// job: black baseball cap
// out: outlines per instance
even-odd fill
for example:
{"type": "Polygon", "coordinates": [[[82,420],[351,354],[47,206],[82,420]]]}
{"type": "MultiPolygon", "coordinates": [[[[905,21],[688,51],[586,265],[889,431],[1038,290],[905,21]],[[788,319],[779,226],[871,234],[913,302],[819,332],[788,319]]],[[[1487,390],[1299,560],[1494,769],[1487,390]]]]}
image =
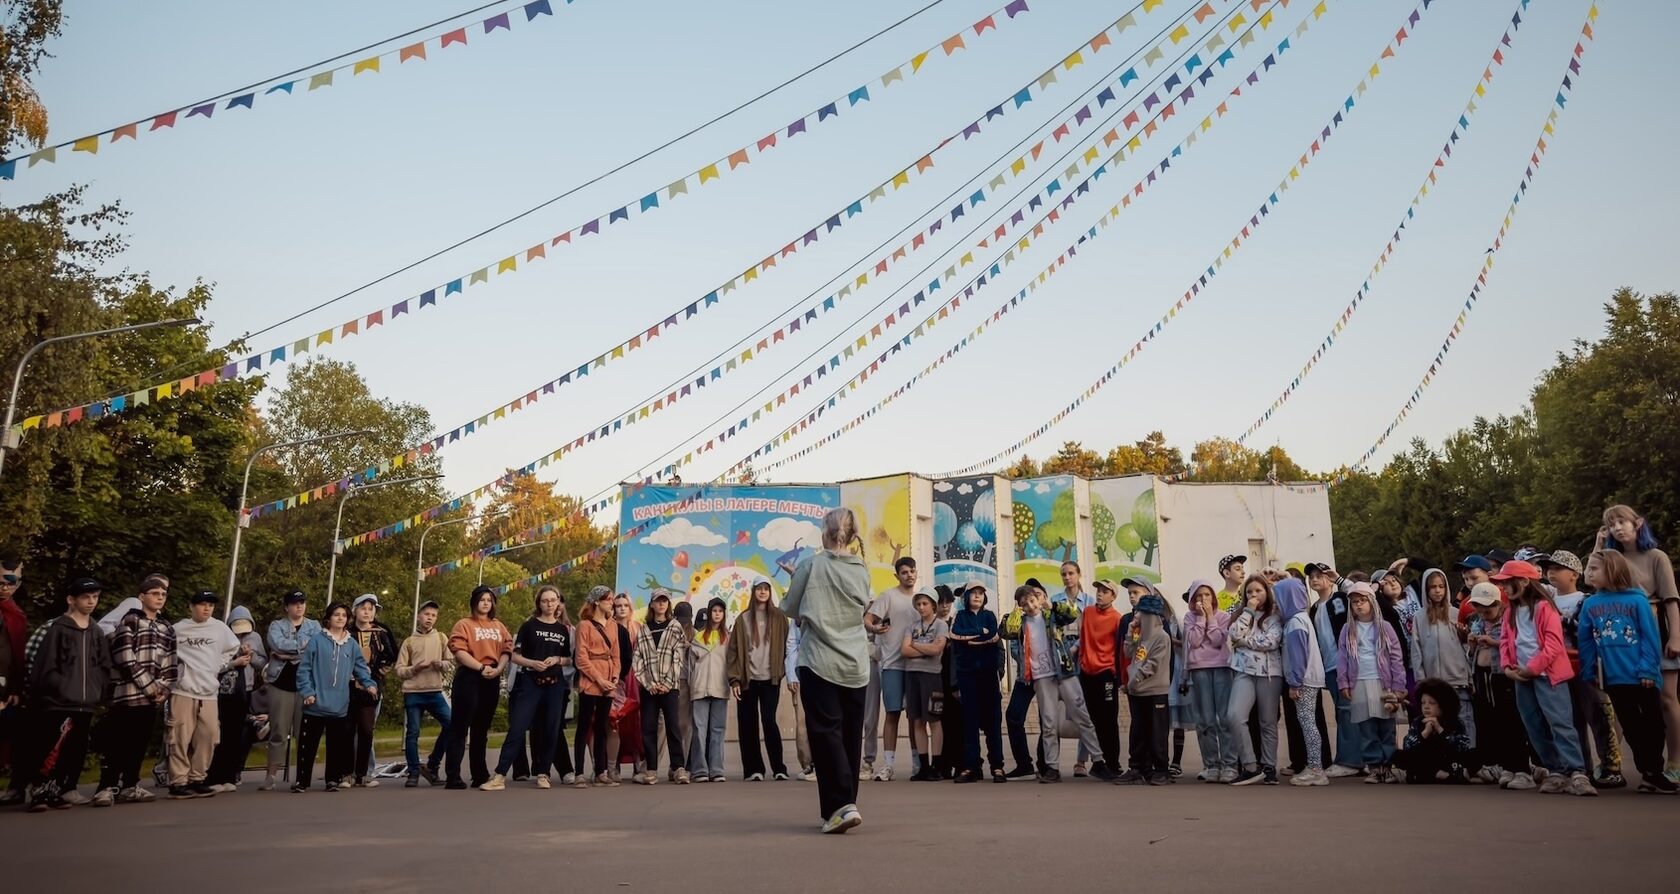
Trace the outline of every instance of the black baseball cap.
{"type": "Polygon", "coordinates": [[[219,597],[214,592],[205,590],[196,592],[190,597],[190,604],[194,605],[206,603],[215,603],[220,601],[219,597]]]}
{"type": "Polygon", "coordinates": [[[1334,574],[1333,570],[1329,565],[1322,563],[1311,562],[1304,565],[1302,569],[1303,575],[1309,577],[1315,574],[1325,573],[1326,574],[1334,574]]]}
{"type": "Polygon", "coordinates": [[[104,589],[103,585],[93,578],[84,577],[74,580],[69,586],[69,595],[76,596],[101,593],[104,589]]]}
{"type": "Polygon", "coordinates": [[[307,601],[306,595],[300,590],[294,589],[283,596],[283,604],[288,605],[303,603],[307,601]]]}

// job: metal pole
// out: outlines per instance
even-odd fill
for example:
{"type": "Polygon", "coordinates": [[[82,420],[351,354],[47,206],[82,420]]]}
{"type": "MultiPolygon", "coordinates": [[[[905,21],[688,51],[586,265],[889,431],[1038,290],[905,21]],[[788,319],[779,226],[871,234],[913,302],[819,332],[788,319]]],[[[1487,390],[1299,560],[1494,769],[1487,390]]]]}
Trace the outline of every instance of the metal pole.
{"type": "Polygon", "coordinates": [[[13,422],[21,380],[28,362],[36,352],[50,344],[78,340],[85,338],[138,331],[167,326],[193,325],[202,322],[198,317],[157,321],[92,331],[56,336],[41,340],[26,351],[17,365],[5,413],[3,428],[0,428],[0,469],[2,471],[6,454],[20,445],[21,437],[12,431],[13,422]]]}
{"type": "Polygon", "coordinates": [[[558,538],[549,539],[522,544],[498,550],[481,558],[478,563],[478,584],[483,585],[484,567],[484,560],[496,556],[522,549],[543,545],[552,542],[558,538]]]}
{"type": "Polygon", "coordinates": [[[359,492],[386,486],[399,485],[442,478],[442,474],[432,474],[399,479],[380,480],[360,485],[353,484],[346,488],[339,502],[333,538],[326,595],[326,603],[331,604],[334,592],[338,556],[343,553],[343,545],[340,538],[344,509],[349,499],[359,492]]]}
{"type": "Polygon", "coordinates": [[[411,621],[411,632],[417,632],[417,617],[421,602],[421,590],[425,577],[423,556],[426,537],[433,528],[454,524],[462,524],[477,519],[481,520],[506,514],[512,511],[511,507],[475,516],[470,515],[431,524],[422,530],[417,557],[415,591],[411,621]]]}
{"type": "Polygon", "coordinates": [[[372,429],[360,429],[334,433],[286,442],[280,442],[263,446],[254,451],[246,463],[236,521],[236,527],[232,549],[224,612],[224,618],[231,613],[243,529],[249,525],[250,520],[246,513],[249,479],[258,456],[269,451],[361,435],[370,435],[374,433],[372,429]]]}

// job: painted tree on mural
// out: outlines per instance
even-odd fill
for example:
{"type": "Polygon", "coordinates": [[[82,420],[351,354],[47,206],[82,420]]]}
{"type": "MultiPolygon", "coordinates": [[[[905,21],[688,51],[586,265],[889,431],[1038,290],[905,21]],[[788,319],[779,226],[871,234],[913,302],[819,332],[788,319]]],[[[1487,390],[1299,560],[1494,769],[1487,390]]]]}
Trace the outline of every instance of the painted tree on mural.
{"type": "Polygon", "coordinates": [[[1077,546],[1076,516],[1073,490],[1065,490],[1056,497],[1052,505],[1051,518],[1038,527],[1036,541],[1048,557],[1055,558],[1055,550],[1061,549],[1061,561],[1070,561],[1077,546]]]}
{"type": "Polygon", "coordinates": [[[1093,494],[1092,499],[1092,521],[1094,548],[1098,562],[1106,562],[1108,547],[1116,534],[1117,528],[1116,518],[1103,501],[1093,494]]]}
{"type": "Polygon", "coordinates": [[[1037,528],[1037,518],[1031,507],[1023,502],[1016,501],[1012,504],[1014,540],[1017,560],[1025,560],[1027,546],[1035,535],[1037,528]]]}
{"type": "Polygon", "coordinates": [[[984,550],[989,548],[983,541],[977,530],[975,523],[971,521],[962,524],[959,528],[955,537],[956,546],[962,551],[974,555],[978,555],[984,550]]]}
{"type": "Polygon", "coordinates": [[[936,561],[947,558],[946,548],[956,536],[958,528],[958,521],[955,511],[948,504],[936,501],[933,505],[933,523],[934,557],[936,561]]]}
{"type": "Polygon", "coordinates": [[[996,510],[996,491],[989,488],[975,499],[971,512],[972,520],[969,524],[980,540],[982,548],[979,556],[976,560],[985,565],[995,567],[995,551],[997,543],[996,510]]]}
{"type": "Polygon", "coordinates": [[[869,532],[869,541],[881,557],[891,553],[887,562],[895,562],[904,555],[909,545],[909,530],[910,500],[908,488],[896,488],[885,500],[880,511],[880,524],[863,528],[869,532]]]}
{"type": "Polygon", "coordinates": [[[1129,522],[1120,526],[1115,533],[1115,541],[1120,550],[1125,553],[1130,561],[1136,561],[1138,551],[1143,548],[1143,541],[1135,525],[1129,522]]]}
{"type": "Polygon", "coordinates": [[[1153,566],[1155,550],[1158,545],[1158,530],[1154,491],[1152,487],[1140,494],[1134,503],[1131,514],[1131,525],[1146,551],[1142,565],[1153,566]]]}

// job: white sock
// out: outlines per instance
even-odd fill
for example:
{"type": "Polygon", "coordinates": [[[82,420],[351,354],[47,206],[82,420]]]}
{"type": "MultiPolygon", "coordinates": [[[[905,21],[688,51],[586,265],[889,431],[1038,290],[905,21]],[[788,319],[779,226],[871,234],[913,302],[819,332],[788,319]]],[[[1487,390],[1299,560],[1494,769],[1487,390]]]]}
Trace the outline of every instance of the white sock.
{"type": "Polygon", "coordinates": [[[888,751],[885,756],[885,765],[888,767],[892,767],[895,765],[896,751],[888,751]]]}

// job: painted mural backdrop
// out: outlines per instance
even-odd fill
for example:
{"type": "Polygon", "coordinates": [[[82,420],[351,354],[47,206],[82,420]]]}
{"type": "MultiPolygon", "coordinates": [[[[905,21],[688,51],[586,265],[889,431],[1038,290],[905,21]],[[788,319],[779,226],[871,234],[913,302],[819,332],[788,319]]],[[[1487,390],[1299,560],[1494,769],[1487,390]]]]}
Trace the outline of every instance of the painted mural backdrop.
{"type": "Polygon", "coordinates": [[[897,585],[892,563],[911,552],[911,496],[909,475],[899,475],[841,483],[839,487],[839,499],[843,505],[854,510],[863,542],[864,559],[869,564],[873,592],[879,592],[897,585]]]}
{"type": "Polygon", "coordinates": [[[1095,479],[1090,482],[1092,528],[1097,577],[1118,581],[1129,576],[1138,576],[1157,583],[1161,580],[1159,538],[1152,476],[1140,475],[1119,478],[1095,479]]]}
{"type": "MultiPolygon", "coordinates": [[[[645,606],[654,587],[664,587],[700,609],[715,596],[725,600],[731,617],[746,605],[752,583],[761,576],[772,581],[775,599],[780,599],[799,560],[821,548],[821,518],[826,511],[840,504],[840,486],[719,486],[707,489],[699,499],[619,548],[617,590],[630,594],[638,606],[645,606]]],[[[655,518],[693,493],[690,487],[647,487],[625,497],[621,512],[621,530],[655,518]]]]}
{"type": "Polygon", "coordinates": [[[996,489],[991,475],[943,480],[933,482],[933,527],[934,583],[954,586],[973,581],[982,582],[992,594],[998,592],[997,520],[996,489]]]}
{"type": "Polygon", "coordinates": [[[1017,584],[1024,584],[1028,578],[1035,578],[1053,593],[1059,588],[1061,562],[1078,560],[1077,519],[1073,475],[1057,475],[1011,481],[1012,519],[1015,548],[1015,577],[1017,584]]]}

